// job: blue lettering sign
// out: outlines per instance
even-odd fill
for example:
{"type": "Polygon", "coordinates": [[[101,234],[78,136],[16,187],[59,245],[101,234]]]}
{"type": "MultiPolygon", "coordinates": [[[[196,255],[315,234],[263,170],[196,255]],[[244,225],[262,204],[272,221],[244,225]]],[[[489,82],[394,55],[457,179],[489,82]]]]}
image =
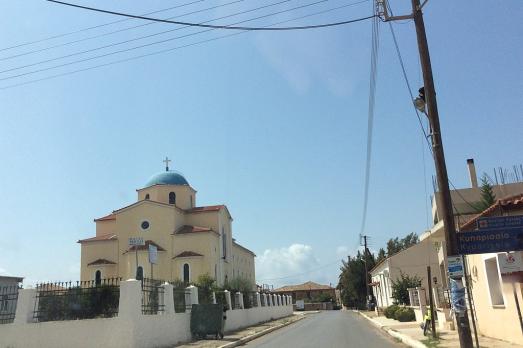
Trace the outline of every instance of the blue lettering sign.
{"type": "Polygon", "coordinates": [[[516,228],[490,229],[485,229],[469,232],[461,232],[457,234],[458,244],[458,249],[460,254],[477,254],[503,252],[523,250],[523,227],[514,227],[516,228]]]}

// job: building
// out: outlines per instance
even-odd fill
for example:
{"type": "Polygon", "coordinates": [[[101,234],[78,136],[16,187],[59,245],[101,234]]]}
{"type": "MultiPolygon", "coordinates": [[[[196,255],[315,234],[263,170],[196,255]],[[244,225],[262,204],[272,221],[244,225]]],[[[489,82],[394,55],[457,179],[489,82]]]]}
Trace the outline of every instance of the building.
{"type": "MultiPolygon", "coordinates": [[[[523,345],[523,330],[518,313],[516,297],[521,307],[523,303],[523,251],[518,251],[510,254],[515,268],[510,271],[504,269],[502,258],[507,258],[507,253],[495,253],[467,255],[466,260],[468,272],[471,278],[471,289],[476,317],[476,324],[480,334],[523,345]]],[[[501,199],[480,214],[461,226],[461,234],[476,230],[476,223],[478,218],[483,217],[523,215],[523,193],[505,199],[501,199]]]]}
{"type": "Polygon", "coordinates": [[[102,278],[120,277],[124,279],[145,277],[166,280],[182,280],[187,283],[196,281],[199,275],[207,274],[217,280],[219,286],[234,278],[248,279],[255,288],[254,253],[240,244],[233,238],[232,227],[233,219],[226,205],[196,206],[196,191],[181,174],[170,170],[167,165],[166,171],[152,176],[142,188],[137,189],[137,199],[135,203],[116,210],[106,216],[94,220],[96,227],[95,236],[77,241],[81,244],[81,281],[92,280],[99,282],[102,278]],[[157,263],[152,266],[149,262],[149,248],[157,249],[157,263]],[[130,246],[128,240],[133,237],[143,238],[145,245],[130,246]]]}
{"type": "Polygon", "coordinates": [[[427,238],[408,248],[386,258],[376,265],[369,271],[372,281],[371,285],[376,302],[378,307],[386,307],[392,305],[394,301],[392,297],[392,282],[398,280],[402,273],[409,276],[416,276],[420,278],[422,287],[428,288],[427,268],[430,264],[432,270],[438,270],[437,272],[432,272],[432,281],[436,284],[441,283],[441,278],[438,267],[438,258],[436,246],[431,238],[427,238]]]}
{"type": "Polygon", "coordinates": [[[290,285],[281,287],[273,290],[272,292],[281,295],[291,295],[294,303],[298,300],[303,300],[307,302],[312,302],[319,301],[322,297],[326,296],[330,296],[333,301],[336,301],[336,295],[335,288],[328,285],[323,285],[310,281],[297,285],[290,285]]]}

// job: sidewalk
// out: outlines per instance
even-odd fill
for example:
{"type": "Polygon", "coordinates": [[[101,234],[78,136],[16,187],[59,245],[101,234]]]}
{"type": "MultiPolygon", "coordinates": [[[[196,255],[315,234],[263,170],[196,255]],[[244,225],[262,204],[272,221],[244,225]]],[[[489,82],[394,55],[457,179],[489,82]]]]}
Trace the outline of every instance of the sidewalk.
{"type": "MultiPolygon", "coordinates": [[[[459,348],[459,340],[457,331],[443,330],[437,330],[439,337],[439,341],[431,342],[429,338],[424,336],[418,322],[401,322],[381,316],[376,316],[375,312],[366,312],[358,311],[361,315],[386,332],[390,335],[400,340],[408,346],[418,348],[428,347],[447,348],[459,348]]],[[[478,339],[481,348],[523,348],[523,346],[479,335],[478,339]]]]}
{"type": "Polygon", "coordinates": [[[237,346],[256,338],[293,323],[304,318],[304,317],[310,313],[300,312],[295,312],[292,316],[271,321],[235,331],[226,334],[222,340],[211,339],[211,335],[208,339],[195,341],[175,346],[177,348],[229,348],[237,346]]]}

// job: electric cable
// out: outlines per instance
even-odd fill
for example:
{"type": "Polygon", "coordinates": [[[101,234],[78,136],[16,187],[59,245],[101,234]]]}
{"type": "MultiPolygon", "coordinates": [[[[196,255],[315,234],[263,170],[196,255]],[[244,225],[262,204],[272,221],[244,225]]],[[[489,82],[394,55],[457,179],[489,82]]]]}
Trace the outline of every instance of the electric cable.
{"type": "MultiPolygon", "coordinates": [[[[4,90],[44,81],[70,75],[112,65],[118,64],[143,58],[171,52],[181,49],[214,41],[246,33],[248,31],[240,31],[234,33],[208,39],[202,40],[187,44],[170,48],[152,52],[140,55],[122,59],[89,67],[79,69],[62,73],[18,83],[1,87],[0,90],[4,90]]],[[[267,25],[268,26],[275,25],[279,25],[302,19],[341,9],[351,5],[349,4],[305,15],[293,18],[267,25]]]]}
{"type": "Polygon", "coordinates": [[[269,27],[265,26],[257,27],[249,27],[230,25],[214,25],[177,21],[165,20],[143,16],[135,15],[112,11],[91,7],[74,4],[56,0],[45,0],[47,1],[59,4],[78,8],[98,12],[133,18],[180,25],[217,29],[235,30],[256,31],[276,31],[299,30],[315,29],[343,25],[376,17],[375,15],[354,20],[345,21],[304,26],[282,27],[269,27]]]}
{"type": "MultiPolygon", "coordinates": [[[[34,44],[50,40],[75,34],[110,25],[127,21],[132,20],[132,18],[126,18],[110,22],[89,27],[69,32],[61,34],[59,34],[44,38],[33,41],[27,42],[4,48],[0,48],[0,52],[12,49],[34,44]]],[[[196,3],[206,1],[204,0],[196,0],[191,2],[163,9],[150,12],[143,14],[145,16],[158,13],[185,6],[194,4],[196,3]]]]}
{"type": "MultiPolygon", "coordinates": [[[[155,24],[158,22],[148,22],[142,24],[125,28],[120,29],[106,33],[101,34],[88,37],[67,42],[22,53],[6,57],[0,58],[0,61],[2,61],[45,51],[60,47],[71,45],[77,43],[108,36],[111,35],[130,30],[155,24]]],[[[190,15],[207,11],[227,6],[233,4],[245,1],[246,0],[236,0],[222,4],[188,12],[173,17],[169,17],[166,19],[172,19],[190,15]]],[[[175,8],[184,6],[196,3],[194,2],[190,2],[173,8],[175,8]]],[[[204,0],[200,0],[197,2],[206,1],[204,0]]],[[[170,32],[166,31],[162,33],[170,32]]],[[[128,20],[133,20],[131,19],[125,19],[128,20]]]]}

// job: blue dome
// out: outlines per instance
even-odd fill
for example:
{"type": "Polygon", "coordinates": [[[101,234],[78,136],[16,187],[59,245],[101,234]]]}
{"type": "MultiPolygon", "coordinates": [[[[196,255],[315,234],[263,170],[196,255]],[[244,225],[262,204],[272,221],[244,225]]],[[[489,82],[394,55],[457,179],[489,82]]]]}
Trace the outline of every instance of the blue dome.
{"type": "Polygon", "coordinates": [[[189,185],[189,184],[182,174],[172,171],[165,171],[167,172],[162,172],[154,175],[149,179],[145,186],[146,187],[157,185],[189,185]]]}

